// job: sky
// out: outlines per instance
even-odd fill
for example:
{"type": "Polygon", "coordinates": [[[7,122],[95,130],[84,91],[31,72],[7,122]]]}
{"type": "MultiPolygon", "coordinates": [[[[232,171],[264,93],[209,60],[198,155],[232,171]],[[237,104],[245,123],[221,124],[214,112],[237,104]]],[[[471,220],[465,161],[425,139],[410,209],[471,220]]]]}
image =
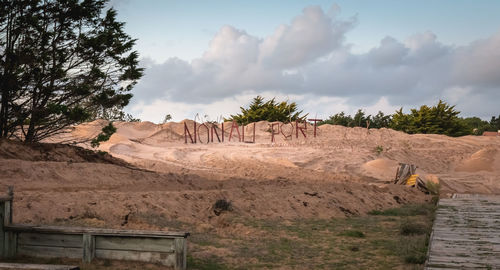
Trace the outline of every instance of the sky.
{"type": "Polygon", "coordinates": [[[486,120],[500,113],[500,42],[500,1],[431,0],[329,1],[255,1],[203,0],[195,1],[113,0],[108,4],[118,11],[118,20],[125,22],[125,31],[137,40],[135,48],[141,56],[141,66],[145,68],[145,74],[132,91],[134,97],[125,110],[140,119],[160,123],[167,113],[173,116],[173,120],[192,119],[198,114],[212,120],[238,113],[241,105],[246,107],[256,95],[298,103],[300,109],[312,116],[325,119],[329,116],[342,111],[352,115],[360,108],[369,114],[391,113],[402,107],[404,111],[426,104],[433,105],[441,99],[457,107],[462,116],[478,116],[486,120]]]}

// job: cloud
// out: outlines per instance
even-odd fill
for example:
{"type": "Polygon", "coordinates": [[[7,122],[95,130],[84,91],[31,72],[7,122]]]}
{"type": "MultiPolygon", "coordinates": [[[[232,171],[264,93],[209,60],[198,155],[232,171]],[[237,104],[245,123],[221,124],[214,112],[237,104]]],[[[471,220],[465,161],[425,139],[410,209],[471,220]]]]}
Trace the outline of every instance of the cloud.
{"type": "Polygon", "coordinates": [[[500,31],[488,39],[475,41],[468,46],[465,46],[457,49],[454,57],[453,70],[454,80],[461,85],[475,85],[483,87],[486,89],[490,87],[498,88],[500,85],[500,31]]]}
{"type": "Polygon", "coordinates": [[[302,89],[303,75],[292,70],[325,56],[343,44],[344,34],[353,26],[354,21],[340,21],[324,13],[322,9],[316,6],[305,8],[302,14],[293,19],[290,25],[280,25],[273,34],[263,39],[250,35],[243,31],[228,25],[222,27],[212,40],[204,55],[189,62],[174,57],[161,64],[147,66],[151,61],[142,64],[147,67],[145,75],[134,91],[137,99],[149,102],[158,98],[167,98],[171,100],[182,102],[209,102],[249,90],[259,91],[280,90],[284,91],[293,90],[298,91],[302,89]]]}
{"type": "Polygon", "coordinates": [[[163,63],[156,63],[150,59],[143,59],[141,65],[147,67],[145,74],[134,90],[133,112],[143,119],[160,119],[156,113],[170,107],[177,120],[188,117],[192,118],[195,112],[223,114],[236,113],[241,105],[248,104],[255,95],[265,93],[286,98],[292,96],[299,99],[304,111],[327,116],[343,110],[349,112],[361,107],[376,113],[379,106],[385,113],[392,113],[394,109],[402,106],[406,108],[435,103],[440,99],[448,99],[467,115],[476,115],[485,118],[498,113],[497,108],[491,101],[491,97],[499,97],[500,90],[500,32],[486,39],[473,42],[467,46],[457,47],[440,43],[437,36],[429,31],[411,35],[405,40],[401,41],[389,36],[383,37],[379,45],[362,54],[353,54],[345,39],[345,34],[357,24],[356,17],[344,21],[336,17],[340,9],[335,6],[327,14],[317,5],[306,8],[288,24],[281,25],[269,36],[261,38],[229,25],[224,26],[217,32],[203,55],[189,62],[178,58],[171,58],[163,63]],[[480,106],[481,101],[489,106],[480,106]]]}
{"type": "Polygon", "coordinates": [[[344,34],[353,27],[355,21],[341,21],[329,16],[318,6],[312,6],[304,9],[302,14],[293,19],[290,25],[282,25],[270,36],[265,39],[260,46],[259,62],[263,63],[266,66],[281,68],[294,68],[308,63],[331,52],[333,50],[341,46],[344,39],[344,34]]]}

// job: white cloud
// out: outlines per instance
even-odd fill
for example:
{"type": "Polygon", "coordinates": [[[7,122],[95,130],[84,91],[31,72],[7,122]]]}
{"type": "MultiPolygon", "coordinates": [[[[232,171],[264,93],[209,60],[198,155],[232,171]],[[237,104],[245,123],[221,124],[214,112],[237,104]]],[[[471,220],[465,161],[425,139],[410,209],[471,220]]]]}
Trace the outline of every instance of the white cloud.
{"type": "Polygon", "coordinates": [[[500,95],[500,32],[487,39],[474,42],[467,46],[459,47],[445,45],[439,42],[437,36],[429,31],[412,35],[406,40],[400,41],[388,36],[383,38],[378,46],[363,54],[355,54],[345,42],[345,35],[356,23],[356,19],[340,20],[334,15],[340,11],[336,6],[327,14],[319,7],[306,7],[301,14],[291,20],[290,24],[280,25],[271,36],[261,38],[227,25],[216,34],[203,55],[189,62],[176,58],[171,58],[160,64],[144,58],[142,65],[148,67],[144,77],[134,89],[135,98],[132,110],[144,119],[159,120],[167,113],[174,114],[175,119],[192,118],[196,113],[214,115],[236,113],[242,105],[248,104],[255,95],[259,94],[276,96],[298,102],[306,112],[326,116],[342,111],[352,113],[358,108],[365,108],[372,115],[380,110],[391,114],[395,108],[432,104],[442,97],[457,105],[465,114],[486,117],[499,113],[496,105],[478,107],[478,103],[491,104],[491,98],[500,95]]]}

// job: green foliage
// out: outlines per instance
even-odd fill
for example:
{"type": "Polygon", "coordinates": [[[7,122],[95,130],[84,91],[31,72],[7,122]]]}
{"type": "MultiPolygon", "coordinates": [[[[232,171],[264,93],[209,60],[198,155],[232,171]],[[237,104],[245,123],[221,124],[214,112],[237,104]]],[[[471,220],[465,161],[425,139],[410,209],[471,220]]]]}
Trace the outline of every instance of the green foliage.
{"type": "Polygon", "coordinates": [[[91,141],[91,146],[94,147],[94,148],[99,146],[100,144],[100,142],[108,141],[112,135],[117,131],[116,127],[114,127],[112,122],[111,121],[108,125],[102,128],[101,133],[97,134],[99,135],[91,141]]]}
{"type": "Polygon", "coordinates": [[[125,114],[123,118],[118,120],[128,122],[141,122],[141,119],[133,117],[133,115],[126,113],[128,114],[125,114]]]}
{"type": "Polygon", "coordinates": [[[496,131],[500,130],[500,115],[497,117],[493,116],[490,121],[490,126],[488,131],[496,131]]]}
{"type": "Polygon", "coordinates": [[[326,124],[339,125],[350,127],[389,128],[402,131],[411,134],[423,133],[426,134],[442,134],[450,136],[478,135],[482,135],[484,131],[495,131],[500,130],[500,114],[497,118],[493,116],[489,122],[476,117],[460,118],[458,116],[460,112],[455,110],[455,106],[450,106],[445,102],[440,100],[437,105],[431,107],[424,105],[417,109],[412,109],[409,114],[404,113],[402,107],[392,115],[386,115],[380,111],[374,116],[366,114],[363,110],[359,109],[354,116],[348,115],[342,112],[332,115],[327,119],[318,123],[318,125],[326,124]]]}
{"type": "Polygon", "coordinates": [[[136,118],[132,115],[128,113],[126,113],[119,107],[115,107],[117,106],[107,109],[100,108],[98,111],[94,112],[92,116],[88,118],[88,121],[94,121],[92,120],[102,119],[110,121],[114,121],[135,122],[141,122],[141,119],[137,118],[136,118]]]}
{"type": "Polygon", "coordinates": [[[424,264],[427,258],[424,252],[418,252],[420,253],[409,254],[405,256],[405,262],[409,264],[424,264]]]}
{"type": "Polygon", "coordinates": [[[370,128],[385,128],[389,127],[391,120],[391,115],[386,115],[380,111],[374,116],[370,115],[366,115],[366,113],[362,110],[360,108],[354,116],[347,115],[343,112],[338,113],[329,117],[329,119],[319,122],[318,125],[326,124],[339,125],[350,127],[367,127],[367,122],[370,128]]]}
{"type": "Polygon", "coordinates": [[[363,110],[359,109],[358,110],[354,116],[353,119],[354,125],[358,127],[367,127],[367,123],[370,123],[371,121],[371,116],[366,116],[365,112],[363,110]]]}
{"type": "Polygon", "coordinates": [[[348,230],[346,231],[345,231],[340,234],[341,236],[345,236],[357,238],[364,238],[365,236],[366,235],[362,232],[357,230],[348,230]]]}
{"type": "Polygon", "coordinates": [[[380,155],[384,150],[383,146],[379,145],[377,146],[376,146],[374,150],[377,154],[378,155],[380,155]]]}
{"type": "Polygon", "coordinates": [[[440,183],[436,183],[432,181],[426,181],[426,186],[430,194],[434,195],[438,195],[440,194],[440,190],[441,186],[440,183]]]}
{"type": "Polygon", "coordinates": [[[162,123],[164,124],[171,120],[172,118],[173,117],[169,114],[167,114],[164,119],[162,123]]]}
{"type": "Polygon", "coordinates": [[[460,120],[467,128],[471,133],[473,135],[481,135],[485,131],[492,131],[494,130],[490,124],[490,123],[481,119],[477,117],[470,117],[466,118],[460,118],[460,120]]]}
{"type": "Polygon", "coordinates": [[[274,98],[270,100],[266,101],[260,96],[256,96],[253,100],[249,107],[247,108],[240,107],[241,113],[236,115],[232,115],[225,121],[230,121],[234,120],[239,124],[243,124],[265,120],[271,122],[278,121],[286,123],[297,120],[304,121],[307,115],[301,115],[303,111],[298,111],[297,104],[294,102],[289,103],[288,101],[276,102],[274,98]]]}
{"type": "Polygon", "coordinates": [[[63,1],[50,0],[42,1],[10,1],[0,0],[0,94],[0,137],[16,136],[28,142],[38,141],[65,130],[68,126],[97,118],[115,119],[121,115],[117,114],[127,104],[132,96],[129,92],[142,75],[142,69],[138,67],[139,55],[133,49],[135,41],[124,32],[124,23],[118,21],[115,9],[107,9],[107,0],[63,1]]]}
{"type": "Polygon", "coordinates": [[[329,117],[329,119],[319,122],[318,125],[327,124],[336,125],[340,125],[348,127],[353,126],[354,122],[353,118],[349,115],[347,115],[343,112],[339,112],[341,113],[338,113],[329,117]]]}
{"type": "Polygon", "coordinates": [[[390,115],[386,115],[381,111],[379,111],[375,116],[371,117],[371,121],[370,128],[387,128],[389,127],[392,120],[392,116],[390,115]]]}
{"type": "Polygon", "coordinates": [[[403,235],[415,235],[424,234],[428,231],[425,225],[423,224],[407,221],[406,221],[402,223],[400,227],[400,234],[403,235]]]}
{"type": "Polygon", "coordinates": [[[422,106],[418,109],[411,109],[411,114],[406,114],[402,112],[402,108],[394,113],[390,127],[396,130],[400,130],[410,134],[422,133],[425,134],[442,134],[450,136],[461,136],[471,134],[473,130],[469,130],[465,124],[458,117],[459,111],[455,111],[455,106],[451,106],[440,100],[438,104],[432,107],[425,105],[422,106]]]}

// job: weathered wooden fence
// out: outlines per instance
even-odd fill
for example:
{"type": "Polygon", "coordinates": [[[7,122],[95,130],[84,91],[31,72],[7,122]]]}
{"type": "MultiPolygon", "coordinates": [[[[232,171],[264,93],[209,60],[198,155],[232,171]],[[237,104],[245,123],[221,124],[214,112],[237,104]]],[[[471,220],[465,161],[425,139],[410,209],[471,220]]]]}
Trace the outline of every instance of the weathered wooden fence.
{"type": "Polygon", "coordinates": [[[90,262],[95,258],[140,261],[158,263],[178,269],[186,269],[187,237],[190,233],[182,232],[173,232],[105,229],[93,228],[19,225],[12,224],[12,193],[8,196],[0,197],[0,257],[7,258],[22,255],[37,257],[49,257],[82,258],[84,262],[90,262]]]}

